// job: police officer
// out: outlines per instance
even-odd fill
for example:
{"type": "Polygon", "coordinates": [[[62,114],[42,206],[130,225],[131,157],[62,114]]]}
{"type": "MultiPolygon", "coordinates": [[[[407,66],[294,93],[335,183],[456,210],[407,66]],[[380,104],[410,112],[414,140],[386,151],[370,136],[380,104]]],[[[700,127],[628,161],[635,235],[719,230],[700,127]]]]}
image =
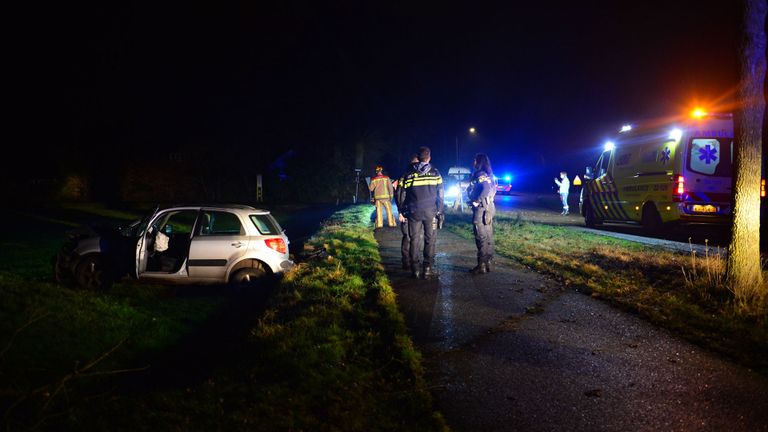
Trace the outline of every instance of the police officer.
{"type": "Polygon", "coordinates": [[[418,163],[412,164],[408,173],[404,176],[402,184],[406,214],[410,239],[410,254],[411,276],[415,278],[429,278],[436,275],[433,268],[434,262],[436,237],[434,223],[437,216],[442,214],[444,209],[444,200],[443,180],[438,170],[430,165],[431,155],[430,149],[426,147],[420,147],[418,153],[418,163]]]}
{"type": "Polygon", "coordinates": [[[396,187],[396,194],[395,194],[398,211],[398,221],[399,219],[402,234],[401,247],[402,268],[405,270],[410,270],[410,236],[408,230],[408,219],[404,216],[407,212],[405,204],[405,189],[401,186],[405,183],[405,178],[409,172],[411,165],[419,163],[418,155],[414,153],[411,155],[410,164],[400,178],[395,181],[396,187]]]}
{"type": "Polygon", "coordinates": [[[376,175],[370,180],[369,189],[373,193],[373,197],[376,209],[376,229],[383,228],[383,211],[386,210],[388,225],[390,227],[395,227],[396,223],[393,216],[391,202],[394,192],[392,183],[389,177],[383,174],[383,167],[377,165],[376,170],[376,175]]]}
{"type": "Polygon", "coordinates": [[[474,171],[471,178],[468,193],[468,199],[473,211],[473,228],[477,249],[477,266],[469,271],[473,274],[483,274],[491,271],[490,262],[494,254],[493,226],[492,224],[495,213],[494,197],[496,192],[496,186],[489,158],[486,154],[478,153],[473,162],[474,171]]]}

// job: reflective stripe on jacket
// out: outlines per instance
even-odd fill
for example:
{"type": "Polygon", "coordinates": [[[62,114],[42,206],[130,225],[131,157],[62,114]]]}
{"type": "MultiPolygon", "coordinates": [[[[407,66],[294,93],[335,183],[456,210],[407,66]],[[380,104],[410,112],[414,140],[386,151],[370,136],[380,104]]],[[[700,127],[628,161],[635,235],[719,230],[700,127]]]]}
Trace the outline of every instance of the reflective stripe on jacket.
{"type": "Polygon", "coordinates": [[[443,181],[439,171],[428,164],[415,164],[411,167],[411,171],[404,175],[402,185],[404,196],[404,204],[409,216],[418,219],[423,217],[427,218],[443,212],[444,198],[443,181]]]}
{"type": "Polygon", "coordinates": [[[393,196],[393,187],[390,178],[387,176],[381,174],[372,178],[370,182],[369,189],[373,194],[375,199],[391,199],[393,196]]]}

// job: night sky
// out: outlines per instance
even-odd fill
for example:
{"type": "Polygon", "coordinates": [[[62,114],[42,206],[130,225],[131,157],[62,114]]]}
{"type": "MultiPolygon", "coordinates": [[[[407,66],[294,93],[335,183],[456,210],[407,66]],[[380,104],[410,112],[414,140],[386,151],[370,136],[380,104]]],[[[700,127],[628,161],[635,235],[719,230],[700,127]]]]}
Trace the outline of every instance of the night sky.
{"type": "Polygon", "coordinates": [[[432,147],[436,164],[445,171],[455,160],[455,139],[459,137],[464,165],[477,150],[488,152],[498,172],[514,172],[521,182],[549,184],[559,170],[580,171],[597,157],[599,146],[622,122],[686,112],[695,102],[728,105],[738,82],[739,1],[706,1],[430,3],[412,2],[250,2],[228,5],[161,4],[25,6],[14,28],[12,92],[19,97],[12,122],[23,130],[19,137],[23,150],[41,171],[75,165],[114,167],[116,154],[128,159],[196,146],[217,146],[233,152],[246,148],[270,160],[290,148],[298,151],[332,140],[349,143],[349,152],[358,138],[372,133],[390,142],[398,158],[420,143],[432,147]],[[474,138],[465,133],[471,125],[480,131],[474,138]]]}

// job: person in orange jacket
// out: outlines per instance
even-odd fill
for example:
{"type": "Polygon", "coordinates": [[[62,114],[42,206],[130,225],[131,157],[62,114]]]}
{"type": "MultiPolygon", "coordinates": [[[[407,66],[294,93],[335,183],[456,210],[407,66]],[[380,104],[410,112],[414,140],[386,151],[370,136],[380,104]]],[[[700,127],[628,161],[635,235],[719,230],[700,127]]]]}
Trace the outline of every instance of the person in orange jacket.
{"type": "Polygon", "coordinates": [[[373,197],[376,208],[376,229],[383,228],[383,209],[385,209],[387,214],[388,227],[397,227],[393,215],[391,203],[394,193],[392,182],[390,178],[383,174],[383,167],[377,165],[376,170],[376,175],[371,180],[369,186],[369,190],[373,193],[373,197]]]}

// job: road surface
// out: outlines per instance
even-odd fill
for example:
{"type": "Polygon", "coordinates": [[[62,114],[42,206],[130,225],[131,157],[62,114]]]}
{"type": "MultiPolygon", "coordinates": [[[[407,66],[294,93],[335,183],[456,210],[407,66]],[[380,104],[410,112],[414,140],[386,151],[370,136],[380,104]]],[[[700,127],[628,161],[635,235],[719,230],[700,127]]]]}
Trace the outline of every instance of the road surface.
{"type": "Polygon", "coordinates": [[[475,264],[475,248],[472,242],[445,231],[439,231],[437,266],[440,278],[429,281],[411,280],[407,271],[400,269],[400,230],[386,228],[376,233],[385,267],[398,296],[398,303],[413,337],[423,353],[437,408],[442,411],[450,426],[456,430],[511,431],[682,431],[699,430],[768,431],[768,378],[724,360],[642,320],[575,291],[563,287],[548,278],[503,258],[496,258],[493,273],[473,277],[466,271],[475,264]]]}
{"type": "MultiPolygon", "coordinates": [[[[700,255],[709,247],[710,252],[717,252],[718,247],[725,250],[729,241],[729,234],[728,227],[720,226],[681,226],[660,231],[657,235],[649,236],[637,225],[623,224],[606,224],[598,229],[589,231],[596,234],[606,235],[651,245],[663,247],[674,251],[691,252],[691,243],[700,255]]],[[[578,194],[571,194],[569,201],[571,212],[570,216],[562,216],[558,213],[562,210],[558,195],[553,194],[540,194],[516,192],[511,195],[497,196],[495,201],[498,210],[504,212],[520,213],[523,218],[547,224],[570,226],[586,229],[583,217],[579,216],[578,194]]]]}

